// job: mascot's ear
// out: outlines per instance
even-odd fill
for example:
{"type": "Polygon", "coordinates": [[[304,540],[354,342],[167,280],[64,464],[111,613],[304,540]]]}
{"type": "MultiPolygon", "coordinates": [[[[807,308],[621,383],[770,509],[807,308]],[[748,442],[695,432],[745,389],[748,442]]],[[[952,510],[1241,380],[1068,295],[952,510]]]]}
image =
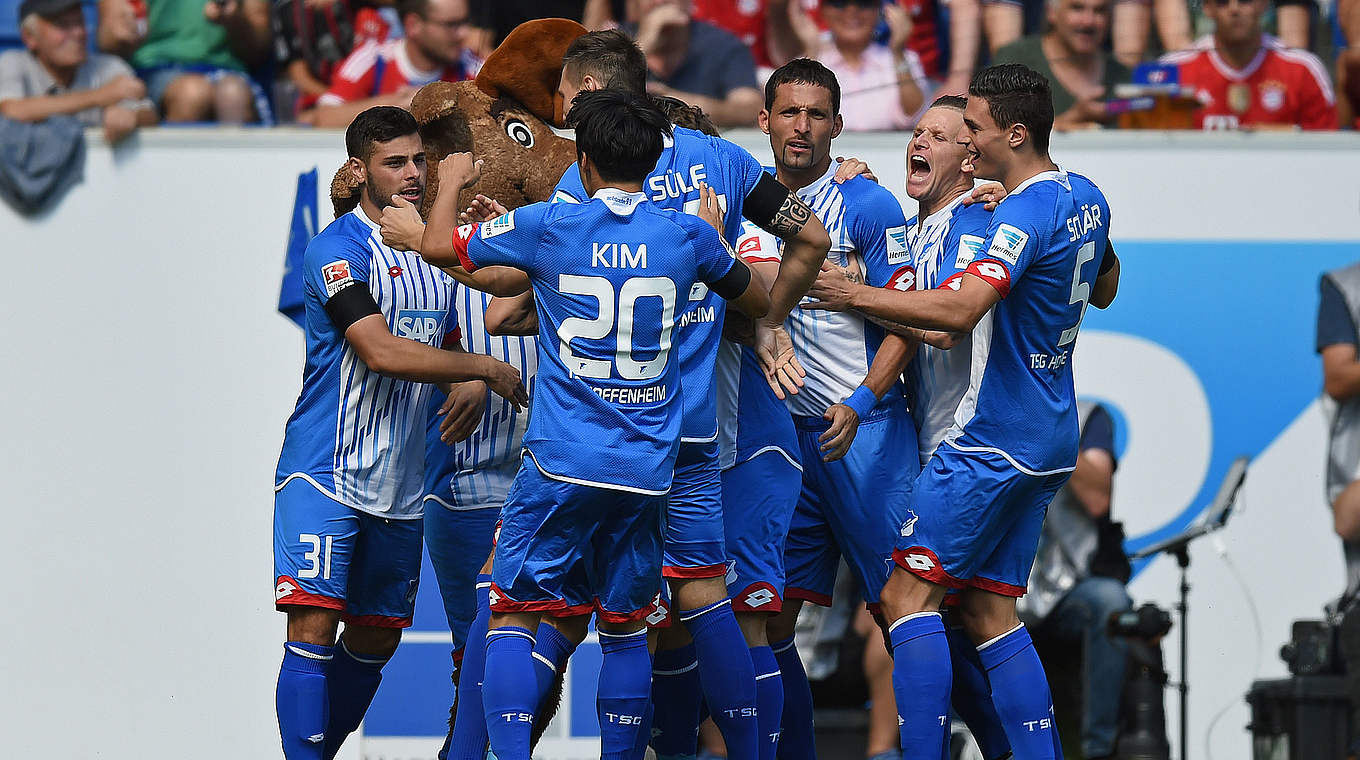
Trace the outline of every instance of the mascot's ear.
{"type": "Polygon", "coordinates": [[[557,95],[563,56],[570,44],[588,31],[581,24],[565,19],[551,18],[526,22],[515,28],[486,60],[475,80],[476,86],[493,99],[507,96],[522,103],[529,112],[546,122],[561,126],[563,109],[557,95]]]}
{"type": "Polygon", "coordinates": [[[334,176],[331,185],[330,196],[332,201],[335,217],[337,219],[355,208],[360,203],[360,194],[358,190],[361,183],[350,168],[350,164],[347,160],[339,169],[334,176]]]}

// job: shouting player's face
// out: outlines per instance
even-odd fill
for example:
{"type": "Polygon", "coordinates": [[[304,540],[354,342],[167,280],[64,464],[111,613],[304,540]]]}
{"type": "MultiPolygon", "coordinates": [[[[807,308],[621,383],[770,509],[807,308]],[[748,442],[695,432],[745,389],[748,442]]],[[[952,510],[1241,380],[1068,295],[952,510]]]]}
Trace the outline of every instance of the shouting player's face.
{"type": "Polygon", "coordinates": [[[371,203],[379,209],[392,205],[391,196],[397,195],[417,206],[421,205],[426,179],[426,164],[423,144],[418,134],[411,134],[388,141],[374,144],[373,153],[365,164],[365,186],[371,203]]]}
{"type": "Polygon", "coordinates": [[[1000,126],[994,121],[987,100],[970,94],[963,116],[964,126],[959,133],[959,142],[971,157],[976,176],[992,179],[1000,179],[1006,175],[1004,169],[1012,152],[1009,143],[1010,131],[1000,126]]]}
{"type": "Polygon", "coordinates": [[[759,126],[770,135],[775,159],[780,168],[792,170],[804,170],[829,162],[831,141],[841,132],[842,119],[833,109],[830,90],[820,86],[804,83],[786,83],[778,86],[771,109],[760,113],[759,126]]]}
{"type": "Polygon", "coordinates": [[[936,106],[928,110],[917,124],[908,146],[906,188],[908,195],[925,206],[934,206],[936,202],[952,196],[972,186],[971,162],[966,169],[965,162],[970,158],[967,149],[958,141],[964,128],[962,112],[954,108],[936,106]]]}

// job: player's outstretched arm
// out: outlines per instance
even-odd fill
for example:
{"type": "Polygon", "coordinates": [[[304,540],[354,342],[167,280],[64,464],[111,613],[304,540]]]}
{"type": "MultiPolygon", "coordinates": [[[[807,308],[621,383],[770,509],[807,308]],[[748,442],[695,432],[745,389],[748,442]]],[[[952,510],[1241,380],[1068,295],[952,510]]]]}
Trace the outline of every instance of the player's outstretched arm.
{"type": "Polygon", "coordinates": [[[732,269],[722,281],[713,285],[713,290],[730,303],[743,314],[753,319],[764,318],[770,309],[771,300],[761,281],[753,277],[748,267],[739,259],[733,262],[732,269]]]}
{"type": "Polygon", "coordinates": [[[356,320],[345,329],[344,336],[364,363],[376,373],[399,379],[430,383],[484,380],[492,391],[521,408],[527,406],[528,400],[518,369],[489,356],[442,350],[416,341],[398,337],[392,334],[381,314],[374,313],[356,320]]]}
{"type": "Polygon", "coordinates": [[[840,311],[852,309],[872,317],[911,327],[953,333],[969,333],[980,319],[1000,298],[1000,293],[984,280],[970,273],[964,273],[957,291],[950,288],[903,292],[884,288],[875,288],[852,282],[843,277],[825,276],[818,279],[808,293],[812,301],[802,304],[801,308],[840,311]]]}
{"type": "MultiPolygon", "coordinates": [[[[527,291],[531,285],[527,274],[512,267],[492,266],[479,268],[474,272],[467,272],[463,267],[454,244],[456,220],[458,216],[457,201],[460,190],[473,184],[480,178],[480,161],[474,162],[470,153],[454,153],[442,159],[439,165],[440,189],[433,201],[420,246],[420,255],[429,263],[438,266],[463,285],[499,296],[513,296],[527,291]]],[[[465,225],[462,229],[471,234],[471,228],[465,225]]]]}
{"type": "Polygon", "coordinates": [[[499,297],[493,298],[485,313],[485,326],[489,334],[499,336],[509,335],[522,336],[532,336],[537,334],[539,325],[533,293],[530,291],[519,295],[505,298],[499,297]]]}
{"type": "Polygon", "coordinates": [[[1107,244],[1107,248],[1100,266],[1100,271],[1093,286],[1089,303],[1100,309],[1105,309],[1111,304],[1117,295],[1120,273],[1120,263],[1112,244],[1107,244]]]}

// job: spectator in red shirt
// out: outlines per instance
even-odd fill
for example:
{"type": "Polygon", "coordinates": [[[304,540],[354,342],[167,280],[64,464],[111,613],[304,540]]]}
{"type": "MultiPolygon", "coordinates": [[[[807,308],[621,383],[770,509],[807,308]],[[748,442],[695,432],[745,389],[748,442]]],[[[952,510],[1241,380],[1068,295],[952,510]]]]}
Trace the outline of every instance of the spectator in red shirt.
{"type": "Polygon", "coordinates": [[[386,41],[390,30],[388,24],[374,7],[362,4],[359,0],[275,0],[272,6],[275,53],[280,72],[295,88],[297,97],[296,110],[305,110],[315,105],[319,97],[327,91],[337,68],[353,50],[369,41],[386,41]]]}
{"type": "Polygon", "coordinates": [[[1335,129],[1337,122],[1334,94],[1321,60],[1307,51],[1290,49],[1262,31],[1262,17],[1266,9],[1266,0],[1205,0],[1204,11],[1216,26],[1212,35],[1197,41],[1192,49],[1164,56],[1163,61],[1178,66],[1181,83],[1195,88],[1204,107],[1197,112],[1196,125],[1205,129],[1267,128],[1293,125],[1307,129],[1335,129]]]}
{"type": "Polygon", "coordinates": [[[298,121],[322,127],[345,127],[359,113],[377,105],[393,105],[408,109],[412,97],[419,88],[434,81],[461,81],[474,77],[481,63],[463,46],[463,34],[468,18],[467,0],[401,0],[398,5],[405,34],[403,38],[381,42],[371,41],[355,49],[336,69],[329,89],[319,98],[317,108],[299,115],[298,121]]]}
{"type": "Polygon", "coordinates": [[[750,49],[758,70],[764,70],[761,80],[776,66],[771,56],[768,43],[768,24],[769,0],[693,0],[692,18],[720,27],[731,33],[750,49]]]}

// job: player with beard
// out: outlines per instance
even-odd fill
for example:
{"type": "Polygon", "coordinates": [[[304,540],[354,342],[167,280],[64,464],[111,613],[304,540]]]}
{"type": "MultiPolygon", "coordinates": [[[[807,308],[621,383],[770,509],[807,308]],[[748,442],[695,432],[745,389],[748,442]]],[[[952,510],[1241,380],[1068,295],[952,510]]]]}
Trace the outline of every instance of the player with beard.
{"type": "Polygon", "coordinates": [[[963,624],[986,670],[994,704],[1010,744],[1019,758],[1053,758],[1058,744],[1047,681],[1028,634],[1015,613],[1015,598],[1023,594],[1048,503],[1070,475],[1076,456],[1078,429],[1070,357],[1088,301],[1102,307],[1112,302],[1118,281],[1117,259],[1108,250],[1109,209],[1101,192],[1086,178],[1060,170],[1047,154],[1053,119],[1051,92],[1042,75],[1011,63],[982,71],[971,82],[960,140],[971,153],[977,173],[999,179],[1009,193],[993,215],[977,252],[953,287],[903,293],[857,290],[848,305],[873,316],[918,328],[973,333],[970,381],[950,425],[917,482],[916,519],[901,531],[894,556],[897,566],[881,593],[894,653],[894,679],[905,757],[936,759],[943,753],[952,680],[948,641],[939,610],[947,589],[958,589],[963,624]]]}
{"type": "Polygon", "coordinates": [[[397,107],[377,107],[361,113],[345,132],[350,168],[362,186],[359,207],[333,222],[310,242],[304,257],[306,357],[301,393],[287,427],[276,474],[274,528],[276,607],[287,614],[287,638],[277,686],[277,711],[285,756],[291,760],[331,758],[362,719],[381,679],[381,670],[398,645],[401,630],[411,624],[421,558],[425,421],[430,384],[480,380],[519,408],[528,403],[518,370],[488,356],[440,350],[437,345],[456,328],[451,316],[454,281],[413,254],[384,246],[377,221],[395,196],[418,206],[426,184],[424,152],[413,116],[397,107]],[[337,628],[342,618],[347,625],[337,645],[337,628]]]}

